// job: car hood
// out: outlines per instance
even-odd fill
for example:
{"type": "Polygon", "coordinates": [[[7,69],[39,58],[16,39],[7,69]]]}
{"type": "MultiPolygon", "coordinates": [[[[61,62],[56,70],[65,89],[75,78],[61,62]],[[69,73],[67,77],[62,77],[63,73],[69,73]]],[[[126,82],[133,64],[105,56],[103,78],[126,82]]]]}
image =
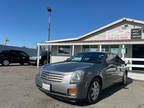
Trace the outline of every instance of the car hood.
{"type": "Polygon", "coordinates": [[[60,63],[56,63],[44,65],[43,69],[46,71],[50,71],[63,72],[72,72],[78,70],[85,69],[83,68],[88,68],[94,65],[93,63],[89,63],[77,62],[62,62],[60,63]]]}

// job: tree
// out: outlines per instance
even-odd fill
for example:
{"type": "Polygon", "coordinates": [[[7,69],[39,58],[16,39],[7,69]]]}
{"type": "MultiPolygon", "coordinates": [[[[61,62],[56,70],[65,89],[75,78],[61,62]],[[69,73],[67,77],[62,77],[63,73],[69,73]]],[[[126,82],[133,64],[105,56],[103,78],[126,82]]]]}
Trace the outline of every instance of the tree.
{"type": "Polygon", "coordinates": [[[22,48],[28,48],[26,46],[22,46],[22,48]]]}

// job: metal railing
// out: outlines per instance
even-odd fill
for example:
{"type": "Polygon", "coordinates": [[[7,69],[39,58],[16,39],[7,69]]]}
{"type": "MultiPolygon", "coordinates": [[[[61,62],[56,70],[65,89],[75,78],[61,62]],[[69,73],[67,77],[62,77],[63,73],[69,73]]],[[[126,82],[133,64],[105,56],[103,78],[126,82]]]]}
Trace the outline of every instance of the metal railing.
{"type": "Polygon", "coordinates": [[[123,59],[126,63],[128,68],[131,70],[132,70],[132,67],[143,68],[144,68],[144,64],[134,64],[131,62],[135,61],[140,62],[144,62],[144,58],[123,58],[123,59]]]}

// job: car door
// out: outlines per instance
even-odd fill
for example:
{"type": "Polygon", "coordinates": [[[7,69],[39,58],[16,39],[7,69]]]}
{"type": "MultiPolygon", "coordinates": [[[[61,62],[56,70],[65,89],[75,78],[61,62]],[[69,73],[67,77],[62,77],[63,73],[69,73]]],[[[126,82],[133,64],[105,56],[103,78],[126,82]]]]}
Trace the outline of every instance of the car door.
{"type": "Polygon", "coordinates": [[[116,66],[111,64],[111,65],[108,66],[104,69],[103,74],[104,84],[105,88],[108,87],[114,83],[115,83],[116,78],[116,74],[117,68],[116,66]]]}
{"type": "Polygon", "coordinates": [[[7,52],[4,51],[0,53],[0,63],[4,62],[3,61],[3,60],[8,59],[9,60],[7,52]]]}
{"type": "Polygon", "coordinates": [[[114,56],[110,54],[108,54],[106,60],[106,65],[102,72],[103,80],[104,84],[104,88],[105,88],[113,84],[114,82],[115,84],[116,76],[117,66],[113,64],[113,60],[114,56]]]}
{"type": "Polygon", "coordinates": [[[117,55],[115,58],[115,63],[113,64],[115,64],[117,68],[116,75],[116,82],[118,82],[122,81],[124,70],[124,68],[123,70],[125,63],[124,65],[124,61],[122,61],[117,55]]]}
{"type": "Polygon", "coordinates": [[[21,51],[19,51],[19,55],[22,62],[28,62],[29,61],[29,57],[25,52],[21,51]]]}
{"type": "Polygon", "coordinates": [[[20,58],[17,52],[15,51],[10,51],[9,54],[10,61],[13,63],[18,63],[20,60],[20,58]]]}

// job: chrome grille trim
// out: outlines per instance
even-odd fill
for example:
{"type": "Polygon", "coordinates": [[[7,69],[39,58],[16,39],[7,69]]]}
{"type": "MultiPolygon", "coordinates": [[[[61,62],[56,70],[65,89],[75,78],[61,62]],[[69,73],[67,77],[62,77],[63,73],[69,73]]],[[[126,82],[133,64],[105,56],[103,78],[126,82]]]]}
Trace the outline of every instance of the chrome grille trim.
{"type": "Polygon", "coordinates": [[[43,80],[51,81],[58,82],[62,82],[64,75],[62,74],[50,73],[46,72],[42,72],[41,77],[43,80]]]}

